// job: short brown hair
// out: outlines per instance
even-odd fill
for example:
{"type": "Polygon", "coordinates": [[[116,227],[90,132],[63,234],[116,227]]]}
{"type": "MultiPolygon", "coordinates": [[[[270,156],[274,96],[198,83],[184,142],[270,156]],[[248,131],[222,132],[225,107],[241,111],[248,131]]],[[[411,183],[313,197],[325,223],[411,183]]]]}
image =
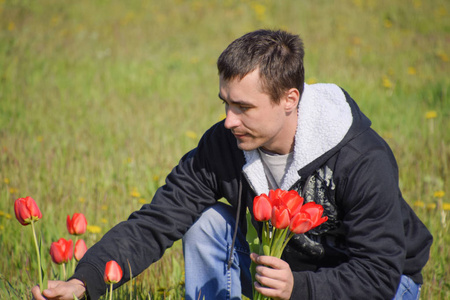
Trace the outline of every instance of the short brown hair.
{"type": "Polygon", "coordinates": [[[304,52],[303,42],[300,37],[281,30],[276,31],[268,30],[258,30],[246,34],[232,42],[222,53],[217,62],[219,74],[226,81],[237,79],[241,79],[254,70],[259,69],[259,75],[262,81],[262,90],[269,95],[274,103],[278,103],[285,92],[291,88],[297,88],[301,95],[303,91],[304,81],[304,68],[303,64],[304,52]]]}

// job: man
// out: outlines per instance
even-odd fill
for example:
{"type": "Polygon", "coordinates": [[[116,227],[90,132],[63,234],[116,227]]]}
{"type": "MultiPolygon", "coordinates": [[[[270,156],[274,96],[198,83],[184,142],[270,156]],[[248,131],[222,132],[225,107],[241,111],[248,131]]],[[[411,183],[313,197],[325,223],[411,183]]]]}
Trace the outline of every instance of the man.
{"type": "MultiPolygon", "coordinates": [[[[111,229],[80,261],[73,277],[67,282],[52,281],[44,294],[49,299],[72,299],[74,294],[80,297],[87,292],[89,299],[96,299],[107,290],[102,278],[106,261],[117,260],[124,271],[124,277],[119,285],[129,280],[127,260],[134,274],[141,272],[160,257],[174,241],[183,238],[186,270],[186,299],[239,299],[242,293],[250,297],[252,285],[249,272],[250,258],[258,264],[255,287],[261,294],[277,299],[360,299],[367,296],[373,299],[417,299],[422,281],[421,271],[428,259],[432,236],[403,199],[398,186],[398,173],[395,159],[388,146],[370,127],[370,122],[346,92],[332,84],[304,85],[303,44],[299,37],[282,31],[259,30],[247,34],[236,40],[220,55],[218,62],[220,81],[219,98],[224,102],[227,116],[225,120],[214,125],[206,132],[195,149],[186,154],[168,176],[165,185],[158,189],[151,203],[131,214],[130,218],[111,229]],[[305,199],[323,205],[327,222],[303,235],[296,235],[285,250],[282,259],[248,253],[248,245],[245,240],[245,207],[252,208],[253,197],[277,188],[298,191],[305,199]],[[231,206],[216,201],[222,198],[227,199],[231,206]]],[[[36,286],[33,291],[35,299],[43,299],[36,286]]],[[[260,224],[253,220],[254,226],[261,231],[260,224]]]]}

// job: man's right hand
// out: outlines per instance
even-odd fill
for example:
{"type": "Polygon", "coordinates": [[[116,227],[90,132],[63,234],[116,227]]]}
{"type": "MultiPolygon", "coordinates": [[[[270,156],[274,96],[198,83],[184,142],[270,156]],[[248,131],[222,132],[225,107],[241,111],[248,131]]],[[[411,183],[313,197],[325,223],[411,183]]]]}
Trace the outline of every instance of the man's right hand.
{"type": "Polygon", "coordinates": [[[31,291],[32,291],[33,299],[38,300],[52,299],[65,300],[73,300],[75,295],[79,299],[83,298],[86,290],[85,286],[83,282],[77,279],[72,279],[68,281],[48,281],[48,288],[41,293],[39,287],[40,286],[34,286],[31,291]]]}

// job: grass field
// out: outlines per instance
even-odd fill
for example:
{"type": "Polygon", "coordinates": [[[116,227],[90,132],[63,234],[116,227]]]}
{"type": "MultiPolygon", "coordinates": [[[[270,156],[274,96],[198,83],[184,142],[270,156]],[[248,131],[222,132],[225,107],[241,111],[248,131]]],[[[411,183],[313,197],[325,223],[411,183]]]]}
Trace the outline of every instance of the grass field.
{"type": "MultiPolygon", "coordinates": [[[[416,0],[268,1],[213,0],[209,1],[117,1],[0,0],[0,299],[31,299],[29,289],[38,282],[37,267],[30,228],[21,226],[14,218],[13,203],[19,197],[31,196],[36,200],[44,216],[36,225],[41,236],[45,269],[50,278],[60,278],[60,268],[51,263],[48,251],[51,243],[62,237],[69,238],[65,225],[65,217],[79,211],[86,214],[90,228],[83,237],[89,247],[108,230],[151,199],[156,189],[184,153],[194,147],[205,130],[224,116],[223,107],[217,97],[218,81],[215,63],[218,56],[231,41],[249,31],[261,28],[281,28],[301,35],[306,45],[306,78],[308,82],[334,82],[347,90],[371,119],[374,127],[390,144],[398,160],[401,185],[404,196],[433,234],[434,240],[430,260],[423,272],[425,281],[421,299],[450,299],[450,188],[450,75],[450,2],[446,0],[416,0]]],[[[176,243],[161,260],[116,293],[116,298],[159,299],[181,299],[183,295],[183,262],[180,244],[176,243]]]]}

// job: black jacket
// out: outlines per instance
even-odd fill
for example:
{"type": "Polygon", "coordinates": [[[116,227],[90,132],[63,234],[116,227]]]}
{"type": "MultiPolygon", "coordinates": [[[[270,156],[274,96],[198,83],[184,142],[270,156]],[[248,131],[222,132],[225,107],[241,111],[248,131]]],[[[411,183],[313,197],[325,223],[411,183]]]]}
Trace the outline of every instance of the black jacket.
{"type": "MultiPolygon", "coordinates": [[[[359,109],[354,101],[343,90],[332,84],[306,85],[299,105],[297,130],[294,149],[294,161],[283,179],[281,189],[296,189],[304,197],[306,202],[313,201],[323,205],[329,221],[304,235],[297,235],[290,242],[283,255],[294,273],[294,290],[291,299],[360,299],[369,295],[373,299],[392,299],[395,293],[402,274],[409,275],[416,283],[422,283],[421,271],[428,259],[432,238],[429,232],[402,197],[398,184],[398,171],[394,156],[386,143],[370,128],[371,122],[359,109]]],[[[90,248],[78,265],[74,277],[86,282],[90,299],[96,299],[107,290],[103,278],[103,273],[107,260],[117,260],[124,272],[124,276],[119,285],[129,280],[128,261],[135,277],[163,255],[164,251],[183,235],[206,208],[214,204],[218,199],[225,198],[234,207],[238,207],[238,199],[251,210],[254,196],[268,192],[268,186],[258,152],[238,150],[234,136],[224,126],[223,121],[211,127],[201,139],[197,147],[185,155],[166,178],[166,184],[158,189],[151,203],[132,213],[127,221],[120,223],[109,231],[99,242],[90,248]],[[242,195],[237,193],[242,183],[242,195]]],[[[256,228],[260,231],[260,224],[253,220],[256,228]]]]}

